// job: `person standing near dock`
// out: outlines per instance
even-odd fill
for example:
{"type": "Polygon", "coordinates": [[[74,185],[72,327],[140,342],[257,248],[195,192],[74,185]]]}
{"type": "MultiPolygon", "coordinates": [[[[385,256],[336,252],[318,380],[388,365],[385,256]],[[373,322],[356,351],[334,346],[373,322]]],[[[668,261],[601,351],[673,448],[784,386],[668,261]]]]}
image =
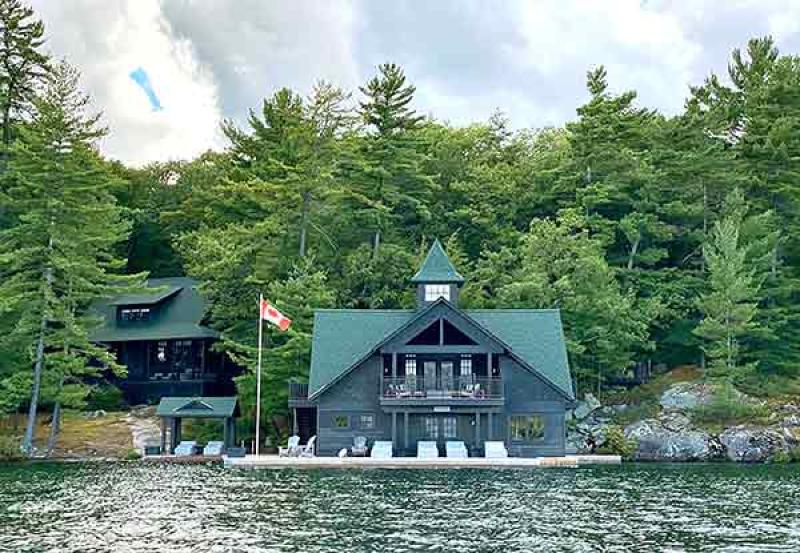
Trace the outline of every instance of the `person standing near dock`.
{"type": "Polygon", "coordinates": [[[261,399],[261,385],[262,351],[263,321],[268,321],[277,327],[283,332],[287,331],[291,325],[292,321],[273,306],[260,294],[259,299],[259,306],[258,343],[256,386],[256,411],[255,434],[255,442],[254,453],[258,457],[260,448],[260,421],[261,399]]]}

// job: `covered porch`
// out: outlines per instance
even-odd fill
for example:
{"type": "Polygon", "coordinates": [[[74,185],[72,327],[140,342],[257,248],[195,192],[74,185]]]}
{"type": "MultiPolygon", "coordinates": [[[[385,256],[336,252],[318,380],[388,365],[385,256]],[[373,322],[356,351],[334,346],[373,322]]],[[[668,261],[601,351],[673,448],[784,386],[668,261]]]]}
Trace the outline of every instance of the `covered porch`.
{"type": "Polygon", "coordinates": [[[422,441],[432,441],[437,443],[440,456],[446,456],[445,445],[447,441],[461,441],[465,443],[470,456],[479,456],[483,454],[483,445],[485,441],[504,441],[502,406],[482,407],[463,407],[455,405],[437,405],[435,406],[405,406],[385,409],[391,418],[391,435],[395,453],[400,456],[414,456],[417,452],[417,442],[422,441]]]}
{"type": "Polygon", "coordinates": [[[161,451],[165,454],[172,454],[181,441],[182,435],[182,421],[187,418],[198,419],[217,419],[222,421],[223,431],[223,443],[226,450],[235,444],[236,438],[236,432],[235,419],[240,416],[237,397],[163,397],[157,407],[156,414],[161,420],[161,451]]]}

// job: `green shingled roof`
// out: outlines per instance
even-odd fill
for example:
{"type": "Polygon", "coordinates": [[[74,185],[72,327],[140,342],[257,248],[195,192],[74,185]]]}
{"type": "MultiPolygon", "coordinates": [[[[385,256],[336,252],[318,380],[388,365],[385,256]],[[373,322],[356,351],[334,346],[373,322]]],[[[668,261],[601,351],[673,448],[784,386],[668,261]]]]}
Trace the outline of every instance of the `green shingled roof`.
{"type": "Polygon", "coordinates": [[[438,239],[436,239],[430,249],[420,269],[411,279],[411,283],[455,283],[460,284],[464,282],[464,278],[459,274],[451,262],[438,239]]]}
{"type": "Polygon", "coordinates": [[[155,414],[160,417],[212,418],[221,418],[239,416],[238,403],[237,397],[162,397],[155,414]]]}
{"type": "Polygon", "coordinates": [[[197,289],[197,281],[183,277],[149,279],[147,285],[158,290],[151,296],[162,300],[156,302],[140,300],[151,297],[147,294],[127,295],[94,304],[93,310],[103,318],[103,323],[90,334],[91,341],[106,343],[145,340],[155,340],[201,338],[219,338],[218,332],[201,324],[206,310],[206,303],[197,289]],[[151,308],[151,319],[144,321],[120,321],[117,317],[117,309],[122,305],[143,305],[151,308]],[[128,303],[131,298],[135,299],[136,303],[128,303]]]}
{"type": "MultiPolygon", "coordinates": [[[[357,363],[370,355],[379,344],[414,318],[420,311],[392,310],[320,310],[315,313],[309,388],[309,394],[312,398],[344,374],[357,363]]],[[[513,354],[570,398],[574,398],[559,310],[463,310],[462,312],[511,348],[513,354]]]]}

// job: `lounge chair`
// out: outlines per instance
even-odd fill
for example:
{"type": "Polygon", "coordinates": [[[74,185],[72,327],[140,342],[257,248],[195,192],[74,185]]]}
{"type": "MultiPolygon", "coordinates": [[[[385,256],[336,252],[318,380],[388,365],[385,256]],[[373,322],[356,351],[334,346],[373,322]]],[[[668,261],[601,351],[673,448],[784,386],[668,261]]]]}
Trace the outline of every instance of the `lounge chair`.
{"type": "Polygon", "coordinates": [[[485,441],[484,456],[486,458],[508,458],[508,453],[505,446],[503,442],[497,441],[485,441]]]}
{"type": "Polygon", "coordinates": [[[299,451],[299,457],[315,457],[315,449],[316,435],[310,438],[308,442],[305,446],[300,446],[299,451]]]}
{"type": "Polygon", "coordinates": [[[368,452],[367,442],[367,438],[363,436],[356,436],[353,440],[353,445],[351,449],[351,455],[356,456],[366,456],[368,452]]]}
{"type": "Polygon", "coordinates": [[[294,435],[288,439],[286,448],[279,448],[279,456],[284,457],[290,457],[297,456],[299,452],[299,448],[300,436],[294,435]]]}
{"type": "Polygon", "coordinates": [[[463,441],[446,441],[446,456],[449,458],[468,458],[468,452],[466,447],[463,441]]]}
{"type": "Polygon", "coordinates": [[[393,454],[393,445],[391,441],[374,441],[370,454],[371,457],[376,458],[392,458],[393,454]]]}
{"type": "Polygon", "coordinates": [[[196,441],[181,441],[174,451],[174,456],[190,456],[195,454],[197,450],[197,445],[196,441]]]}
{"type": "Polygon", "coordinates": [[[203,456],[218,456],[222,455],[224,448],[224,442],[220,441],[212,441],[207,443],[207,444],[203,450],[203,456]]]}
{"type": "Polygon", "coordinates": [[[437,443],[433,441],[419,441],[417,444],[417,458],[439,458],[439,453],[437,443]]]}

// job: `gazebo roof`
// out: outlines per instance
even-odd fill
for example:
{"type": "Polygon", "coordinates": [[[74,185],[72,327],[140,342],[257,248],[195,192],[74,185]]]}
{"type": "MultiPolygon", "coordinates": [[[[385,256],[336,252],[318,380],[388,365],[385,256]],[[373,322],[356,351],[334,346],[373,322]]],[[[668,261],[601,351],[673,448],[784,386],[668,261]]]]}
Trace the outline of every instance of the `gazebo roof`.
{"type": "Polygon", "coordinates": [[[234,397],[162,397],[155,414],[160,417],[179,418],[227,418],[239,416],[238,399],[234,397]]]}

